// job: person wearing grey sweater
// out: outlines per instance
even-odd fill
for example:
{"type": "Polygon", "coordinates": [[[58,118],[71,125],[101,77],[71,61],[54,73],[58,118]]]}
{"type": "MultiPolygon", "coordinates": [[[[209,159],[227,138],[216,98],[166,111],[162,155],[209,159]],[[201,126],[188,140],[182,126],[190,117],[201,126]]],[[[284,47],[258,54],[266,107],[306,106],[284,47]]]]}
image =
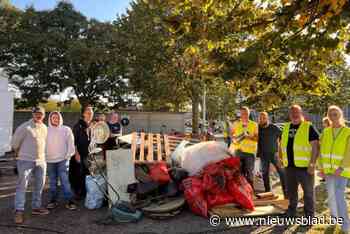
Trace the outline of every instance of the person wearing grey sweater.
{"type": "Polygon", "coordinates": [[[45,151],[47,135],[47,128],[43,121],[45,114],[45,110],[41,107],[35,107],[32,111],[32,119],[24,123],[17,128],[12,139],[12,147],[16,153],[17,157],[17,165],[18,175],[15,199],[15,223],[19,224],[23,223],[26,191],[31,175],[34,175],[34,185],[32,199],[32,215],[45,215],[50,214],[48,210],[42,207],[42,193],[44,188],[46,171],[45,151]]]}
{"type": "Polygon", "coordinates": [[[47,207],[49,209],[55,209],[58,205],[57,201],[58,195],[57,190],[58,178],[60,181],[61,186],[63,189],[63,193],[64,199],[66,203],[65,207],[70,210],[76,210],[77,208],[73,200],[73,195],[68,177],[69,160],[75,153],[74,137],[71,129],[67,126],[63,126],[63,118],[60,112],[55,111],[50,113],[48,120],[48,131],[46,147],[46,159],[48,171],[49,181],[49,203],[47,207]]]}

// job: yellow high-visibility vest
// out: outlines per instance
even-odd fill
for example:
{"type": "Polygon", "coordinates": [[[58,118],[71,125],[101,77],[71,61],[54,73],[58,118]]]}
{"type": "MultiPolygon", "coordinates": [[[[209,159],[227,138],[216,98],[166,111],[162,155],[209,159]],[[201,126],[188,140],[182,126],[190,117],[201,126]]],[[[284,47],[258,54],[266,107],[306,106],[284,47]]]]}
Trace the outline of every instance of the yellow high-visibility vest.
{"type": "MultiPolygon", "coordinates": [[[[311,125],[311,123],[306,121],[303,121],[297,130],[296,134],[294,138],[293,150],[294,154],[294,163],[296,167],[308,167],[311,158],[312,152],[312,147],[309,141],[309,129],[311,125]]],[[[283,164],[286,168],[288,165],[288,160],[287,151],[288,139],[289,131],[291,123],[289,122],[284,125],[282,133],[281,145],[282,151],[282,158],[283,164]]]]}
{"type": "MultiPolygon", "coordinates": [[[[320,159],[320,163],[324,173],[327,174],[334,174],[337,168],[341,166],[341,163],[346,153],[346,149],[348,141],[348,137],[350,136],[350,128],[344,127],[338,131],[337,136],[333,136],[333,129],[329,127],[324,130],[321,140],[321,148],[320,152],[321,154],[320,159]]],[[[350,168],[345,168],[341,174],[342,177],[350,178],[350,168]]]]}
{"type": "MultiPolygon", "coordinates": [[[[255,154],[257,153],[257,141],[254,141],[249,139],[245,139],[240,142],[233,144],[234,150],[239,150],[246,153],[255,154]]],[[[247,127],[248,128],[244,128],[243,125],[242,121],[239,121],[234,124],[233,128],[235,132],[234,133],[234,137],[236,137],[240,135],[245,131],[246,131],[250,134],[253,134],[257,132],[258,130],[258,126],[256,122],[249,120],[247,127]]]]}

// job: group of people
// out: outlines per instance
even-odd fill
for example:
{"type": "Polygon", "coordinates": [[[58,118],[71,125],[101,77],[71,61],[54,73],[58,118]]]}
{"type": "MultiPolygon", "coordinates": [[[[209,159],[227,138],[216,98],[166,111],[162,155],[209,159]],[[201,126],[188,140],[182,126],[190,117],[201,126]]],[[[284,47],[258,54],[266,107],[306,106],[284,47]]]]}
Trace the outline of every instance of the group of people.
{"type": "Polygon", "coordinates": [[[350,128],[346,126],[341,108],[333,105],[328,108],[327,117],[323,120],[324,126],[321,136],[311,122],[305,120],[302,108],[298,105],[292,105],[289,110],[289,122],[283,124],[282,130],[278,127],[270,123],[268,113],[263,111],[259,115],[259,122],[257,123],[249,119],[250,111],[247,107],[240,108],[240,119],[232,123],[231,130],[231,134],[226,134],[230,148],[241,161],[241,171],[254,190],[254,174],[255,156],[260,157],[261,161],[261,167],[264,184],[266,191],[271,191],[269,174],[270,168],[270,163],[274,165],[280,177],[282,187],[284,195],[289,201],[289,206],[285,216],[291,217],[295,217],[298,203],[298,188],[300,184],[304,195],[304,212],[306,217],[314,217],[315,213],[315,197],[314,193],[315,175],[316,166],[319,171],[319,176],[325,179],[328,196],[328,204],[330,211],[332,217],[343,219],[342,229],[345,233],[350,231],[350,224],[345,195],[345,191],[350,175],[350,128]]]}
{"type": "MultiPolygon", "coordinates": [[[[32,197],[32,215],[45,215],[49,214],[49,210],[56,208],[59,204],[57,187],[59,179],[63,191],[63,195],[65,202],[65,207],[70,210],[77,210],[76,201],[84,198],[86,194],[85,182],[85,178],[89,173],[86,162],[89,152],[91,127],[97,122],[106,120],[104,114],[99,114],[93,119],[94,114],[92,106],[85,106],[82,110],[81,117],[76,125],[72,129],[67,126],[63,125],[63,118],[59,111],[51,112],[48,117],[48,126],[44,124],[45,114],[45,110],[41,107],[35,107],[32,111],[32,118],[18,127],[13,136],[12,143],[12,147],[16,154],[18,178],[17,180],[15,200],[15,223],[19,224],[23,223],[26,197],[26,190],[32,174],[34,179],[32,197]],[[49,201],[46,207],[42,205],[42,193],[45,185],[46,171],[49,179],[49,201]]],[[[121,131],[121,125],[119,122],[119,117],[117,113],[111,112],[107,123],[111,131],[111,136],[109,139],[109,145],[115,144],[115,138],[121,131]]]]}
{"type": "MultiPolygon", "coordinates": [[[[345,197],[345,191],[350,173],[350,128],[346,126],[342,110],[337,106],[330,106],[324,121],[324,128],[321,136],[310,122],[305,120],[302,109],[299,105],[292,105],[289,110],[289,116],[290,122],[284,123],[282,129],[271,123],[267,112],[260,112],[258,124],[249,119],[250,111],[248,107],[241,107],[240,112],[240,119],[232,123],[231,133],[226,135],[229,146],[236,156],[240,157],[241,163],[241,172],[254,189],[254,169],[256,156],[260,158],[263,179],[266,192],[271,190],[269,174],[270,170],[270,163],[274,165],[280,177],[284,197],[290,201],[286,216],[295,217],[298,203],[298,188],[301,184],[304,196],[304,216],[315,217],[315,202],[314,187],[316,166],[320,172],[319,176],[325,179],[328,196],[328,204],[332,216],[343,219],[342,231],[349,232],[350,224],[345,197]]],[[[100,114],[93,120],[94,113],[92,106],[87,106],[82,109],[81,117],[72,130],[63,124],[63,116],[56,111],[49,114],[48,121],[48,127],[44,124],[45,110],[41,107],[35,107],[32,111],[32,118],[17,128],[13,137],[12,146],[17,156],[17,164],[18,178],[15,199],[15,220],[17,224],[23,223],[23,216],[25,208],[25,196],[30,177],[34,175],[34,184],[32,200],[32,215],[49,215],[49,210],[58,207],[58,200],[57,185],[59,180],[62,187],[66,208],[72,210],[77,208],[75,201],[81,199],[86,195],[85,176],[89,174],[86,162],[89,152],[91,126],[100,121],[106,121],[105,115],[100,114]],[[45,185],[46,169],[49,177],[49,202],[45,209],[42,205],[42,193],[45,185]]],[[[111,138],[106,142],[115,143],[115,138],[121,131],[118,114],[112,112],[107,123],[111,131],[111,138]]]]}

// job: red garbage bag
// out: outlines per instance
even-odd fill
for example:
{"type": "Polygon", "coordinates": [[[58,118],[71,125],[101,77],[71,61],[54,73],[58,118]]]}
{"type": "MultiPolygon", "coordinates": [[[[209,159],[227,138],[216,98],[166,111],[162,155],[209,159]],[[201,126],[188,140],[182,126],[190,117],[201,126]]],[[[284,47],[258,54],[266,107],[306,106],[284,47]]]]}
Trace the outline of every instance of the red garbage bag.
{"type": "Polygon", "coordinates": [[[226,181],[223,169],[223,166],[219,163],[213,163],[215,164],[211,164],[204,168],[202,175],[202,178],[203,188],[205,192],[214,193],[212,194],[219,193],[225,191],[226,185],[226,181]]]}
{"type": "Polygon", "coordinates": [[[226,179],[224,173],[224,171],[221,171],[221,172],[215,175],[204,174],[202,182],[204,191],[210,193],[214,193],[212,194],[223,192],[226,190],[226,179]]]}
{"type": "Polygon", "coordinates": [[[253,195],[253,190],[251,186],[247,181],[242,175],[239,175],[236,179],[228,181],[228,190],[230,194],[234,197],[234,202],[238,204],[242,207],[249,210],[254,210],[253,195]]]}
{"type": "Polygon", "coordinates": [[[220,162],[223,166],[223,168],[222,170],[226,179],[226,181],[229,181],[236,178],[240,175],[240,159],[237,157],[231,157],[226,159],[225,159],[220,162]]]}
{"type": "Polygon", "coordinates": [[[184,188],[184,195],[187,202],[191,210],[196,214],[206,217],[208,217],[208,207],[207,202],[204,195],[202,183],[201,179],[197,177],[190,177],[182,181],[182,183],[184,188]]]}
{"type": "Polygon", "coordinates": [[[152,180],[161,184],[165,184],[169,183],[171,179],[169,174],[167,166],[165,162],[156,162],[156,163],[149,165],[150,171],[149,170],[149,175],[152,179],[152,180]]]}
{"type": "Polygon", "coordinates": [[[221,161],[219,162],[226,167],[239,170],[240,168],[240,158],[238,157],[230,157],[225,159],[221,161]]]}
{"type": "Polygon", "coordinates": [[[214,194],[208,194],[207,196],[207,200],[208,206],[209,208],[220,205],[223,205],[234,202],[235,201],[235,197],[226,191],[221,191],[221,192],[214,194]]]}

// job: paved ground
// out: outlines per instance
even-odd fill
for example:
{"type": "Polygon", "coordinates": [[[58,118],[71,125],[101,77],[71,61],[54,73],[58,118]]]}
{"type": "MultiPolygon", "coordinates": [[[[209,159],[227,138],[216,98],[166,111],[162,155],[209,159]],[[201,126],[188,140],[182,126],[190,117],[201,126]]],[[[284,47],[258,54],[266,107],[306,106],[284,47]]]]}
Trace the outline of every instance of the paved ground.
{"type": "MultiPolygon", "coordinates": [[[[153,220],[146,218],[142,219],[139,223],[114,225],[105,226],[96,224],[96,221],[105,217],[108,211],[107,208],[92,211],[84,208],[82,203],[78,211],[68,211],[62,206],[47,216],[41,217],[33,217],[30,213],[30,203],[31,195],[28,191],[27,198],[27,209],[25,217],[25,222],[23,227],[16,227],[13,222],[13,205],[16,177],[12,170],[6,170],[0,177],[0,234],[15,233],[100,233],[106,234],[110,233],[133,234],[159,234],[164,233],[168,234],[177,233],[190,233],[194,234],[205,233],[221,233],[223,234],[230,233],[303,233],[305,229],[294,227],[259,227],[253,226],[237,227],[229,229],[227,226],[223,225],[215,228],[210,226],[207,219],[194,215],[188,210],[183,211],[180,215],[168,220],[153,220]]],[[[47,201],[47,188],[44,195],[44,205],[47,201]]]]}

